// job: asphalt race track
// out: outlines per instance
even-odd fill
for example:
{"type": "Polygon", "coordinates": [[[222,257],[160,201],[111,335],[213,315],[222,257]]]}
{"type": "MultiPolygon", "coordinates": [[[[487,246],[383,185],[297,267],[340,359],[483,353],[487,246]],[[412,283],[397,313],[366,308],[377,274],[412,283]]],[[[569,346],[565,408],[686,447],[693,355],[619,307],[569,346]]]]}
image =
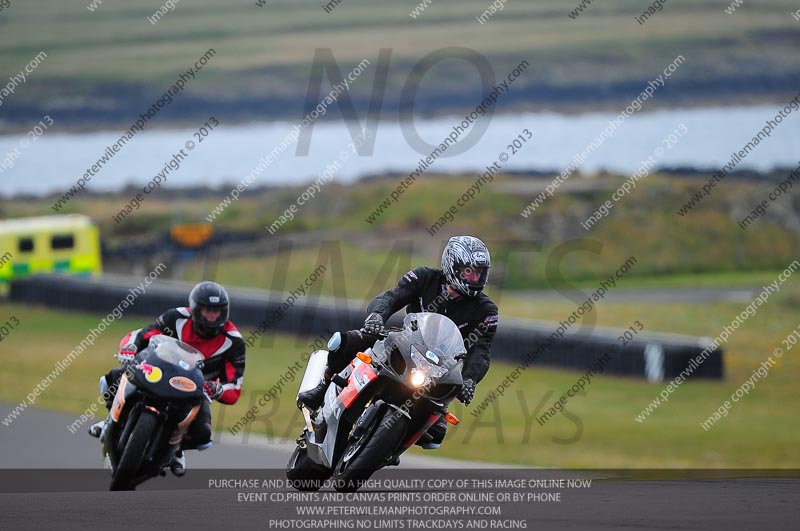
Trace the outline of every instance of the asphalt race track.
{"type": "MultiPolygon", "coordinates": [[[[796,529],[800,518],[800,480],[795,477],[658,480],[627,480],[624,473],[506,468],[404,455],[401,467],[385,469],[374,476],[372,483],[355,494],[340,494],[327,487],[318,493],[300,493],[285,484],[283,470],[292,445],[253,438],[247,444],[222,439],[209,451],[188,453],[189,470],[184,478],[154,478],[134,492],[107,492],[108,474],[100,467],[99,444],[82,430],[73,435],[67,428],[75,416],[29,408],[10,426],[0,426],[0,486],[0,529],[216,529],[355,529],[362,528],[419,529],[520,528],[548,530],[667,529],[709,530],[796,529]],[[301,515],[300,509],[319,506],[319,515],[301,515]]],[[[10,404],[0,404],[2,419],[11,409],[10,404]]]]}

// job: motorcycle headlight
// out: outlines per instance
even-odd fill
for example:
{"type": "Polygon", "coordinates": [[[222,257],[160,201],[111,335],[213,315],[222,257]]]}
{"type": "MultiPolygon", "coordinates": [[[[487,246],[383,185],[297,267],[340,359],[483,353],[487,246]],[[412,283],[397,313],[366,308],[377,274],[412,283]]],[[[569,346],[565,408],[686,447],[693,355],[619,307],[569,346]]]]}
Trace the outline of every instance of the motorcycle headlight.
{"type": "Polygon", "coordinates": [[[427,379],[427,375],[422,371],[413,368],[411,375],[411,384],[415,387],[420,387],[425,383],[427,379]]]}

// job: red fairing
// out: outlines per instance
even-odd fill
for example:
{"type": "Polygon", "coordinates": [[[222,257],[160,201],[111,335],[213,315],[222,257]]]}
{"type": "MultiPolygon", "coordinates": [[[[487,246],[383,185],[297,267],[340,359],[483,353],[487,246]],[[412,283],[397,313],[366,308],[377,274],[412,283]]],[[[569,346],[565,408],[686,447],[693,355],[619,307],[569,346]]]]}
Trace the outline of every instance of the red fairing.
{"type": "Polygon", "coordinates": [[[402,449],[406,450],[416,443],[423,434],[428,431],[428,429],[436,423],[442,415],[437,413],[430,415],[427,421],[420,429],[420,430],[410,436],[403,445],[402,449]]]}
{"type": "MultiPolygon", "coordinates": [[[[342,391],[339,395],[339,398],[347,409],[348,409],[360,393],[360,391],[356,386],[356,374],[361,376],[362,381],[366,380],[367,383],[371,382],[378,377],[372,366],[365,363],[361,363],[356,366],[349,379],[349,383],[342,391]]],[[[361,386],[362,390],[366,384],[362,384],[361,386]]]]}

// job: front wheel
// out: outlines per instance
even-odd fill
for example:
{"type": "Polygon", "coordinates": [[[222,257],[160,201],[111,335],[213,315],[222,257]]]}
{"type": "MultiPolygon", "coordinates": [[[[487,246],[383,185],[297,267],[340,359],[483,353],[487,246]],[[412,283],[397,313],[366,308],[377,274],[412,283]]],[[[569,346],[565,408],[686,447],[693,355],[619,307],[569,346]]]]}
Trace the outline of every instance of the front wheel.
{"type": "Polygon", "coordinates": [[[137,423],[129,437],[113,476],[110,487],[110,491],[127,490],[134,490],[135,486],[132,482],[136,478],[142,461],[157,424],[157,419],[152,415],[144,412],[137,418],[137,423]]]}
{"type": "Polygon", "coordinates": [[[397,448],[399,441],[402,441],[410,421],[406,416],[392,408],[383,417],[377,416],[358,438],[349,444],[336,467],[334,474],[334,488],[340,492],[355,492],[376,471],[382,467],[397,448]]]}
{"type": "Polygon", "coordinates": [[[302,491],[318,491],[322,486],[324,482],[331,474],[330,470],[314,462],[308,457],[306,448],[302,448],[298,445],[289,459],[286,469],[286,476],[292,486],[296,489],[302,491]]]}

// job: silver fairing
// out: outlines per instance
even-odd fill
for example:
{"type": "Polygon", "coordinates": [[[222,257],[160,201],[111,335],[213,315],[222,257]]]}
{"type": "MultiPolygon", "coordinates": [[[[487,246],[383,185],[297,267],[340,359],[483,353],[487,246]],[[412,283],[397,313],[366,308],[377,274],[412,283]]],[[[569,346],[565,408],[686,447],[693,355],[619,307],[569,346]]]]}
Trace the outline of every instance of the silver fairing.
{"type": "Polygon", "coordinates": [[[328,350],[316,350],[310,355],[303,378],[298,391],[298,395],[315,387],[319,384],[323,377],[327,363],[328,350]]]}
{"type": "MultiPolygon", "coordinates": [[[[323,440],[316,440],[319,432],[315,430],[308,435],[308,454],[311,459],[333,469],[333,459],[341,417],[347,408],[338,397],[342,390],[338,385],[332,383],[327,389],[321,415],[322,422],[316,424],[320,426],[324,423],[327,427],[323,440]]],[[[365,363],[356,357],[352,365],[348,365],[339,375],[344,379],[348,380],[352,371],[365,363]]],[[[353,382],[359,394],[370,382],[355,378],[353,382]]],[[[367,349],[367,353],[371,353],[371,349],[367,349]]]]}

